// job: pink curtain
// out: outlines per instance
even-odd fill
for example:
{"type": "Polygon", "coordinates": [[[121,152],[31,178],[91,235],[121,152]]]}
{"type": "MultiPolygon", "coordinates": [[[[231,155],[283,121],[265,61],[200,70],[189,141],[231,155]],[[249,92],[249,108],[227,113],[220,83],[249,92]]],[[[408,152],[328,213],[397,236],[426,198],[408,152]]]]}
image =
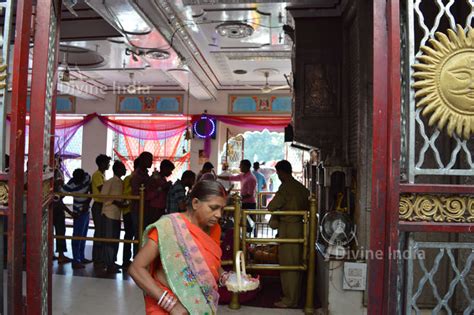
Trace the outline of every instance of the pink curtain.
{"type": "Polygon", "coordinates": [[[151,119],[135,119],[137,120],[124,119],[120,117],[97,115],[98,118],[104,125],[118,133],[126,136],[146,140],[160,140],[165,139],[179,135],[182,135],[187,125],[186,117],[158,117],[151,119]]]}
{"type": "Polygon", "coordinates": [[[122,134],[126,152],[120,152],[116,149],[113,151],[131,172],[133,169],[133,162],[142,151],[148,151],[154,155],[153,168],[159,169],[159,165],[163,159],[167,159],[171,161],[175,164],[175,170],[171,179],[173,180],[177,179],[180,174],[189,167],[190,154],[188,150],[184,152],[181,151],[184,145],[188,149],[190,146],[183,144],[184,138],[182,134],[159,140],[146,140],[132,137],[122,134]]]}
{"type": "Polygon", "coordinates": [[[91,114],[84,117],[73,118],[73,119],[56,118],[55,131],[55,154],[59,154],[63,159],[71,158],[75,158],[79,156],[78,154],[65,151],[68,145],[80,127],[84,126],[86,124],[92,120],[96,116],[95,114],[91,114]]]}
{"type": "MultiPolygon", "coordinates": [[[[139,153],[145,150],[152,152],[155,156],[165,158],[175,157],[184,132],[188,124],[188,116],[155,116],[148,119],[126,119],[120,116],[114,116],[100,115],[95,112],[84,117],[79,117],[76,119],[63,119],[59,117],[56,119],[55,140],[55,153],[60,155],[64,158],[75,158],[79,156],[71,152],[66,152],[66,148],[74,136],[78,129],[97,117],[105,126],[124,136],[126,140],[128,154],[130,158],[136,157],[139,153]],[[152,142],[161,141],[159,146],[155,143],[153,148],[147,148],[152,142]],[[161,143],[164,139],[166,144],[161,143]],[[134,142],[138,140],[138,144],[134,142]]],[[[287,116],[239,116],[217,115],[206,114],[207,116],[221,122],[231,125],[259,131],[265,129],[272,131],[282,131],[291,121],[291,117],[287,116]]],[[[206,138],[204,144],[204,150],[207,156],[210,156],[211,151],[210,138],[206,138]]],[[[189,117],[192,123],[200,119],[203,115],[193,115],[189,117]]],[[[187,161],[184,157],[174,158],[176,159],[187,161]]],[[[131,169],[130,161],[127,166],[131,169]]]]}

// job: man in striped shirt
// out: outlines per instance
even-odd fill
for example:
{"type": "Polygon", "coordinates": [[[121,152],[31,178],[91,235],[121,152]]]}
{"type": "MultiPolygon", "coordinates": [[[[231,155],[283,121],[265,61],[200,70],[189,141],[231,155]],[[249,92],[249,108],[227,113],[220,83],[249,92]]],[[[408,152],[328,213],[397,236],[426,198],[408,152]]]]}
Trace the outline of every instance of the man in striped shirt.
{"type": "MultiPolygon", "coordinates": [[[[73,226],[73,236],[80,236],[85,237],[87,234],[89,223],[89,205],[92,198],[82,197],[73,197],[73,217],[74,221],[73,226]]],[[[89,194],[91,189],[91,176],[83,170],[79,168],[73,171],[73,176],[66,185],[62,187],[63,192],[89,194]]],[[[84,263],[88,263],[92,262],[84,257],[85,245],[85,240],[73,240],[72,243],[73,256],[72,269],[80,269],[84,268],[84,263]]]]}

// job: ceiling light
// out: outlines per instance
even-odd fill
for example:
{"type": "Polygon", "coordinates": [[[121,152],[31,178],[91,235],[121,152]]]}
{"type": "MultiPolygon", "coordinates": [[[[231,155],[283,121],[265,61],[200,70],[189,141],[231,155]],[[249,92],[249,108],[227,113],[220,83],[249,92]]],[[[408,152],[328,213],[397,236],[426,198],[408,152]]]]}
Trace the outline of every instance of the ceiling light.
{"type": "Polygon", "coordinates": [[[272,88],[267,84],[265,85],[261,88],[261,92],[266,94],[272,92],[272,88]]]}
{"type": "Polygon", "coordinates": [[[242,75],[247,73],[247,71],[243,69],[237,69],[233,71],[236,75],[237,74],[242,75]]]}
{"type": "Polygon", "coordinates": [[[252,35],[254,31],[253,27],[248,24],[240,22],[225,22],[221,24],[219,24],[216,28],[216,30],[219,35],[223,37],[227,37],[233,39],[237,39],[244,38],[248,37],[252,35]]]}
{"type": "Polygon", "coordinates": [[[137,92],[137,88],[136,86],[131,84],[132,85],[127,86],[126,90],[128,94],[135,94],[137,92]]]}

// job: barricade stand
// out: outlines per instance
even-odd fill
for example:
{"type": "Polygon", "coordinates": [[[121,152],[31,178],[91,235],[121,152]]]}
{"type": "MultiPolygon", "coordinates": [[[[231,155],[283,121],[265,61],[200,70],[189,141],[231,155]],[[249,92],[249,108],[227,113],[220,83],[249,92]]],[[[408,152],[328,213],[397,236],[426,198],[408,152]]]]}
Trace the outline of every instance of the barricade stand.
{"type": "MultiPolygon", "coordinates": [[[[234,227],[233,250],[233,259],[234,271],[236,271],[237,265],[236,267],[235,258],[237,253],[240,249],[240,234],[241,226],[240,228],[241,212],[241,200],[240,195],[236,194],[233,196],[234,200],[234,227]]],[[[240,309],[239,298],[238,293],[233,292],[229,306],[230,309],[240,309]]]]}
{"type": "Polygon", "coordinates": [[[315,196],[311,194],[310,200],[310,204],[309,223],[310,227],[309,232],[309,250],[307,280],[307,287],[305,307],[304,310],[305,314],[313,314],[314,310],[314,294],[315,272],[315,265],[316,261],[315,252],[315,247],[317,227],[317,200],[315,196]]]}
{"type": "MultiPolygon", "coordinates": [[[[314,308],[314,292],[315,270],[315,244],[317,228],[317,200],[314,196],[310,196],[310,210],[292,210],[274,211],[270,212],[266,210],[251,210],[241,209],[240,198],[234,199],[235,203],[234,222],[234,258],[238,248],[241,239],[241,250],[246,258],[246,249],[247,243],[257,244],[280,243],[300,243],[303,247],[302,265],[283,266],[275,264],[248,264],[246,269],[263,270],[288,270],[307,271],[306,298],[304,309],[304,314],[313,314],[314,308]],[[282,216],[302,216],[303,226],[303,238],[288,239],[278,238],[257,238],[247,237],[246,230],[246,222],[247,215],[258,215],[263,216],[268,214],[282,216]],[[242,210],[242,216],[239,214],[242,210]]],[[[234,293],[229,308],[234,309],[240,308],[238,301],[238,294],[234,293]]],[[[236,265],[234,260],[234,270],[236,265]]]]}

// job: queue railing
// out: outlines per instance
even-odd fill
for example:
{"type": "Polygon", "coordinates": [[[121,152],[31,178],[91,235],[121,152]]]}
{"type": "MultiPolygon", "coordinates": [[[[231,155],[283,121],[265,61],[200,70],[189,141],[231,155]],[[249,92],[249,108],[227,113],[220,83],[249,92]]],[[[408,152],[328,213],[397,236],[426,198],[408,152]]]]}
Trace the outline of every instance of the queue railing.
{"type": "Polygon", "coordinates": [[[110,238],[105,238],[74,236],[70,236],[54,235],[53,237],[56,239],[81,240],[102,242],[109,243],[131,243],[138,244],[142,241],[143,225],[144,212],[145,198],[145,189],[142,185],[139,190],[139,195],[113,195],[91,194],[74,193],[58,192],[55,193],[55,198],[65,197],[67,196],[83,198],[98,198],[104,200],[108,199],[121,200],[139,201],[138,226],[138,240],[130,240],[110,238]]]}

